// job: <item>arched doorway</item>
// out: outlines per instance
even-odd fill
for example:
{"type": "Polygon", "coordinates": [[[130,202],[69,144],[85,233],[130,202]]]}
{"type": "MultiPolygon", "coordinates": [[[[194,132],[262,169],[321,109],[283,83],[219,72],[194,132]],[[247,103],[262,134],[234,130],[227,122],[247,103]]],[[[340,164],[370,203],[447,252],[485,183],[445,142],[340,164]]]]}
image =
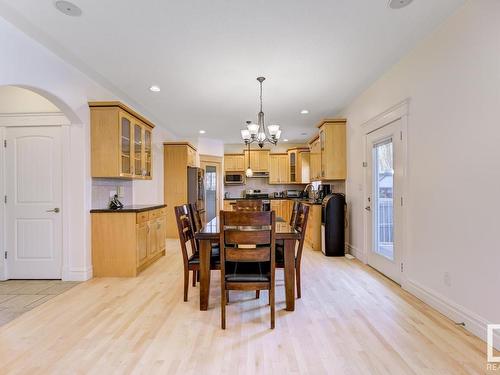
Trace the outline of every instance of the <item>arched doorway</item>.
{"type": "MultiPolygon", "coordinates": [[[[0,180],[2,184],[3,205],[1,214],[3,247],[4,251],[2,273],[2,279],[62,279],[62,272],[67,243],[67,229],[68,225],[67,204],[69,191],[65,188],[65,180],[68,174],[67,140],[71,123],[63,109],[48,99],[49,95],[40,90],[41,94],[32,89],[13,86],[0,86],[0,135],[2,139],[1,163],[5,166],[0,173],[0,180]]],[[[65,107],[58,99],[58,105],[65,107]]],[[[69,110],[70,116],[74,114],[69,110]]]]}

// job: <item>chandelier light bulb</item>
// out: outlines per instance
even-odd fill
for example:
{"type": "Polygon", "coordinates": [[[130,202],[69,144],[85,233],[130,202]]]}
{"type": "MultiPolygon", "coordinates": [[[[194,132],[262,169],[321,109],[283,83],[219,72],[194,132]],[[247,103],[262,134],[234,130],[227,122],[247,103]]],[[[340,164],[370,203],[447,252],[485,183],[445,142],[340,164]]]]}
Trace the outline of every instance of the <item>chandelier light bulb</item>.
{"type": "Polygon", "coordinates": [[[247,141],[250,140],[251,137],[250,132],[248,129],[242,129],[241,131],[241,135],[243,139],[243,140],[247,141]]]}

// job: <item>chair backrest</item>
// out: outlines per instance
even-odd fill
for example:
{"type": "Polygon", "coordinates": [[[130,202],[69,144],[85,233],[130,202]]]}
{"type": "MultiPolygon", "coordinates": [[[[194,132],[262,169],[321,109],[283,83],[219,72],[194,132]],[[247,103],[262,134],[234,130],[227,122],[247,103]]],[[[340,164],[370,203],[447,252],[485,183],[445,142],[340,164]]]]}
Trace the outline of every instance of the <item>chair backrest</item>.
{"type": "Polygon", "coordinates": [[[234,210],[237,211],[243,211],[247,212],[258,211],[263,211],[263,201],[261,200],[249,200],[245,199],[243,200],[237,200],[235,205],[234,206],[234,210]]]}
{"type": "Polygon", "coordinates": [[[175,214],[178,230],[182,253],[184,262],[187,264],[188,258],[189,256],[187,250],[186,243],[190,241],[191,249],[191,253],[194,254],[198,252],[197,245],[194,236],[195,231],[194,230],[189,208],[189,206],[185,204],[186,205],[177,206],[174,208],[175,214]]]}
{"type": "Polygon", "coordinates": [[[200,214],[194,203],[190,203],[189,205],[189,209],[192,221],[193,221],[193,228],[195,233],[201,230],[202,228],[202,222],[200,214]]]}
{"type": "Polygon", "coordinates": [[[296,231],[300,233],[300,237],[298,245],[297,254],[297,262],[301,262],[302,251],[305,238],[305,232],[306,234],[309,212],[310,206],[305,204],[301,203],[298,206],[296,218],[294,228],[296,231]]]}
{"type": "Polygon", "coordinates": [[[275,255],[275,213],[271,211],[251,212],[225,211],[220,211],[220,234],[221,256],[221,269],[224,275],[224,265],[226,261],[237,262],[271,262],[272,269],[274,269],[275,255]]]}
{"type": "Polygon", "coordinates": [[[298,208],[300,203],[298,201],[294,201],[293,206],[292,212],[290,217],[290,221],[289,222],[290,226],[294,227],[296,222],[298,208]]]}

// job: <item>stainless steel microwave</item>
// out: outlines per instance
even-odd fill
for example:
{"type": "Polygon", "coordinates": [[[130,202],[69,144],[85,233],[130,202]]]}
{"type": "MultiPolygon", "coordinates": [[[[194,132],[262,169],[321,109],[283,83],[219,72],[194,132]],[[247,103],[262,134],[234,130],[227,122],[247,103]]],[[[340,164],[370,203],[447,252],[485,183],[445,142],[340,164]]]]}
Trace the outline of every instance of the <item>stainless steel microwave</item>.
{"type": "Polygon", "coordinates": [[[226,172],[225,174],[224,181],[226,185],[243,185],[245,182],[245,173],[243,172],[226,172]]]}

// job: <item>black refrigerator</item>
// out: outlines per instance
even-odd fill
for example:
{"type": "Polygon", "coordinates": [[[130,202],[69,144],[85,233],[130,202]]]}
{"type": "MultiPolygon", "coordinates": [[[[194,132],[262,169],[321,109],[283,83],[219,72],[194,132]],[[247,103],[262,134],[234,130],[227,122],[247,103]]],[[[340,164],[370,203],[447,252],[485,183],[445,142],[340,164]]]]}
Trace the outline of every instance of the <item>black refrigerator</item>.
{"type": "Polygon", "coordinates": [[[345,256],[345,214],[346,202],[344,194],[334,193],[326,196],[322,201],[321,230],[322,252],[327,256],[345,256]]]}
{"type": "Polygon", "coordinates": [[[187,179],[188,195],[188,203],[194,203],[199,211],[202,218],[204,217],[205,207],[205,199],[204,176],[204,171],[202,168],[192,167],[188,167],[187,179]]]}

